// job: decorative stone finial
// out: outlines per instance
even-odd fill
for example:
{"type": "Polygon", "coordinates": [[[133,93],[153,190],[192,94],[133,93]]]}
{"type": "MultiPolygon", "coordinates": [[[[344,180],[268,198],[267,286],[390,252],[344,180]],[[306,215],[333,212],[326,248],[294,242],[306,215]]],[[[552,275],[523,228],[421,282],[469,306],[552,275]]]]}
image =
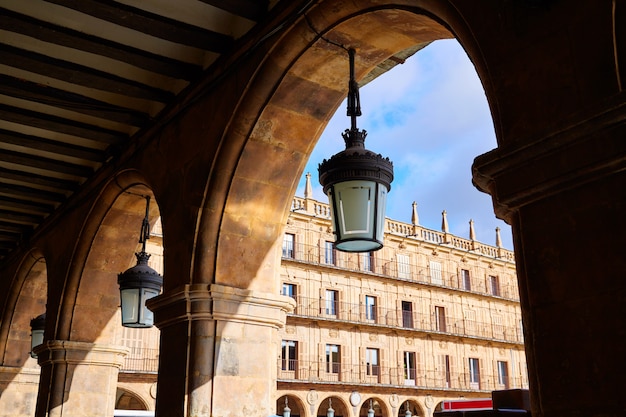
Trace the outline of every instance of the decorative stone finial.
{"type": "Polygon", "coordinates": [[[415,226],[419,225],[419,219],[417,209],[417,204],[414,200],[412,204],[412,218],[411,216],[412,225],[415,226]]]}
{"type": "Polygon", "coordinates": [[[449,233],[449,228],[447,218],[447,214],[446,210],[443,210],[442,215],[442,231],[445,233],[449,233]]]}
{"type": "Polygon", "coordinates": [[[305,199],[309,199],[313,197],[312,194],[311,175],[312,174],[308,173],[306,175],[306,181],[304,193],[304,197],[305,199]]]}
{"type": "Polygon", "coordinates": [[[502,246],[502,244],[500,232],[500,228],[498,227],[497,226],[495,230],[496,232],[496,247],[501,248],[502,246]]]}

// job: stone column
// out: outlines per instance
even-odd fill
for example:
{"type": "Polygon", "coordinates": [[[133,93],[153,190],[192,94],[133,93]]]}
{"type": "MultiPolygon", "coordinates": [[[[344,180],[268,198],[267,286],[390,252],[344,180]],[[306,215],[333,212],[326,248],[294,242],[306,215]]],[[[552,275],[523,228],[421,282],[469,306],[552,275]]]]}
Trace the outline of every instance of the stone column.
{"type": "Polygon", "coordinates": [[[156,416],[184,415],[192,417],[265,416],[274,414],[274,393],[280,342],[277,329],[284,325],[287,313],[295,307],[294,301],[287,297],[214,284],[186,285],[171,294],[165,294],[150,301],[149,306],[154,312],[157,325],[161,330],[161,349],[156,407],[156,416]]]}
{"type": "Polygon", "coordinates": [[[29,417],[34,414],[39,384],[40,368],[0,366],[0,398],[2,405],[0,408],[0,417],[29,417]]]}
{"type": "Polygon", "coordinates": [[[570,128],[519,149],[498,149],[476,158],[473,169],[475,185],[492,195],[497,214],[512,223],[524,328],[533,416],[594,416],[623,415],[626,409],[626,398],[623,394],[623,379],[626,374],[626,345],[623,341],[626,334],[626,260],[624,244],[626,232],[626,127],[623,122],[624,106],[617,107],[570,124],[570,128]]]}
{"type": "Polygon", "coordinates": [[[51,340],[34,349],[41,367],[40,389],[37,402],[36,417],[91,417],[112,416],[114,411],[116,390],[119,370],[128,351],[127,347],[80,342],[57,340],[51,340]]]}

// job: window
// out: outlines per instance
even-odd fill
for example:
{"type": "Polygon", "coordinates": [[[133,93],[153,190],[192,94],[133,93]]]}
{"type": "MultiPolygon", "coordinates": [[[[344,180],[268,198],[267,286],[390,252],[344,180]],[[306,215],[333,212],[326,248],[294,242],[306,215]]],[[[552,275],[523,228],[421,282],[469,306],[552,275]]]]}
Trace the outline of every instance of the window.
{"type": "Polygon", "coordinates": [[[471,290],[471,286],[470,271],[466,269],[461,269],[461,278],[462,282],[461,284],[463,289],[469,291],[471,290]]]}
{"type": "Polygon", "coordinates": [[[489,282],[490,290],[491,294],[495,296],[499,296],[501,295],[500,290],[499,278],[496,276],[489,276],[489,282]]]}
{"type": "Polygon", "coordinates": [[[505,335],[503,323],[503,319],[502,315],[498,315],[494,314],[492,316],[493,330],[493,334],[495,338],[501,339],[505,339],[505,335]]]}
{"type": "Polygon", "coordinates": [[[438,355],[438,362],[437,371],[441,382],[445,388],[451,388],[451,360],[449,355],[438,355]]]}
{"type": "Polygon", "coordinates": [[[372,252],[366,252],[364,253],[360,253],[361,268],[364,272],[365,271],[373,272],[374,264],[374,256],[372,252]]]}
{"type": "Polygon", "coordinates": [[[413,319],[412,306],[412,302],[406,301],[402,301],[402,326],[405,328],[413,328],[413,319]]]}
{"type": "Polygon", "coordinates": [[[469,358],[469,371],[470,389],[480,389],[480,377],[479,360],[476,358],[469,358]]]}
{"type": "Polygon", "coordinates": [[[325,306],[325,314],[330,315],[337,315],[338,297],[338,292],[335,290],[326,290],[325,295],[326,293],[325,306]]]}
{"type": "Polygon", "coordinates": [[[380,374],[379,357],[379,350],[372,348],[366,348],[366,357],[367,375],[376,376],[380,374]]]}
{"type": "Polygon", "coordinates": [[[325,241],[324,252],[324,263],[331,265],[335,265],[336,261],[335,256],[335,250],[333,246],[333,242],[327,241],[325,241]]]}
{"type": "Polygon", "coordinates": [[[415,352],[404,352],[404,375],[405,385],[415,385],[416,377],[416,369],[415,362],[416,364],[415,357],[416,357],[415,352]]]}
{"type": "Polygon", "coordinates": [[[338,345],[326,344],[326,373],[333,373],[338,374],[340,370],[340,364],[341,366],[340,357],[340,346],[338,345]]]}
{"type": "Polygon", "coordinates": [[[409,279],[411,276],[410,259],[408,255],[404,254],[397,254],[397,258],[398,276],[400,278],[409,279]]]}
{"type": "Polygon", "coordinates": [[[283,283],[282,290],[282,295],[290,297],[294,299],[296,299],[297,294],[296,289],[296,285],[294,284],[283,283]]]}
{"type": "Polygon", "coordinates": [[[442,332],[446,332],[446,323],[445,308],[440,306],[435,306],[435,330],[442,332]]]}
{"type": "Polygon", "coordinates": [[[498,380],[498,384],[504,386],[504,390],[509,388],[508,366],[507,362],[503,361],[497,361],[498,380]]]}
{"type": "Polygon", "coordinates": [[[282,341],[281,360],[281,369],[284,371],[295,371],[297,367],[297,341],[284,340],[282,341]]]}
{"type": "Polygon", "coordinates": [[[430,269],[431,283],[434,284],[439,285],[443,285],[442,272],[442,266],[440,262],[432,261],[430,261],[429,265],[430,269]]]}
{"type": "Polygon", "coordinates": [[[370,296],[365,296],[366,319],[369,320],[375,321],[376,319],[376,297],[370,296]]]}
{"type": "Polygon", "coordinates": [[[464,316],[465,334],[468,335],[477,335],[476,311],[472,310],[464,310],[463,312],[464,316]]]}
{"type": "Polygon", "coordinates": [[[294,254],[295,236],[294,234],[286,233],[285,234],[283,239],[282,250],[282,257],[285,258],[294,258],[294,254]]]}

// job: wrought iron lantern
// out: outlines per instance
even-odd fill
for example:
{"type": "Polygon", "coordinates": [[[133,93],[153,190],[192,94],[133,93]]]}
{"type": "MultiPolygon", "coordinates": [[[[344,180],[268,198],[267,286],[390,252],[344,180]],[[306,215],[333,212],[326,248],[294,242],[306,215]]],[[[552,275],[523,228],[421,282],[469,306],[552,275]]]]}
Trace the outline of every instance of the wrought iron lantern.
{"type": "Polygon", "coordinates": [[[31,334],[31,349],[29,353],[32,358],[37,358],[37,354],[33,353],[34,348],[42,344],[44,340],[44,335],[46,314],[44,313],[30,320],[31,334]]]}
{"type": "Polygon", "coordinates": [[[157,296],[160,292],[162,286],[163,280],[162,276],[147,264],[151,254],[146,253],[146,242],[149,237],[150,229],[148,216],[150,197],[146,195],[146,213],[142,225],[139,241],[142,245],[142,251],[135,254],[138,263],[133,267],[118,275],[118,282],[120,290],[122,324],[124,327],[141,328],[147,328],[152,327],[154,320],[152,311],[146,307],[146,300],[157,296]]]}
{"type": "Polygon", "coordinates": [[[389,159],[366,149],[364,143],[367,132],[357,128],[356,118],[361,115],[359,91],[354,75],[355,49],[349,49],[350,69],[349,91],[347,101],[347,114],[351,119],[351,127],[342,134],[347,148],[319,164],[319,180],[324,192],[329,198],[334,233],[336,237],[334,248],[345,252],[366,252],[380,250],[383,246],[386,200],[393,178],[393,164],[389,159]]]}

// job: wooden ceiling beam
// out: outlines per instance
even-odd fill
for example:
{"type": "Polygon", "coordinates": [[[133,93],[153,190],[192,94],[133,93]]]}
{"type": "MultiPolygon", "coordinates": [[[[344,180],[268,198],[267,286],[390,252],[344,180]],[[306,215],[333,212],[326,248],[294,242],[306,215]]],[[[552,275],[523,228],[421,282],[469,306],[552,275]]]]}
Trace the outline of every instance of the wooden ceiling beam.
{"type": "Polygon", "coordinates": [[[0,74],[0,94],[61,108],[79,113],[97,117],[137,127],[145,127],[151,121],[151,117],[147,114],[135,110],[114,105],[90,98],[83,95],[73,93],[45,85],[36,83],[6,75],[0,74]]]}
{"type": "Polygon", "coordinates": [[[172,19],[121,3],[110,0],[47,0],[48,2],[63,6],[111,23],[176,43],[194,47],[204,50],[219,53],[228,52],[234,43],[233,37],[172,19]]]}
{"type": "Polygon", "coordinates": [[[9,197],[0,196],[0,207],[11,210],[16,211],[22,211],[31,212],[34,214],[44,215],[48,215],[55,209],[54,205],[42,203],[37,203],[27,200],[18,199],[9,197]]]}
{"type": "Polygon", "coordinates": [[[180,61],[146,51],[67,28],[59,26],[18,13],[0,7],[0,26],[5,30],[23,34],[43,41],[103,56],[133,65],[140,68],[174,78],[190,81],[197,79],[202,73],[201,66],[180,61]]]}
{"type": "Polygon", "coordinates": [[[42,187],[49,189],[55,190],[58,192],[74,192],[79,188],[79,184],[77,182],[68,180],[51,177],[37,174],[14,170],[0,167],[0,182],[16,182],[24,184],[29,184],[36,187],[33,188],[42,187]]]}
{"type": "Polygon", "coordinates": [[[38,201],[56,203],[60,203],[66,201],[66,196],[61,193],[52,192],[35,188],[12,184],[0,183],[0,194],[3,195],[26,199],[33,199],[34,201],[38,201]]]}
{"type": "Polygon", "coordinates": [[[0,161],[8,162],[34,168],[60,173],[60,174],[76,176],[83,178],[87,178],[91,176],[94,171],[92,168],[72,163],[31,155],[25,153],[5,150],[0,153],[0,161]]]}
{"type": "Polygon", "coordinates": [[[267,0],[263,1],[237,0],[199,0],[205,3],[238,16],[257,22],[261,20],[267,13],[269,4],[267,0]]]}
{"type": "Polygon", "coordinates": [[[0,128],[0,143],[10,144],[46,152],[87,160],[89,161],[102,163],[106,160],[107,156],[106,152],[100,150],[87,148],[75,145],[56,141],[4,130],[0,128]]]}
{"type": "Polygon", "coordinates": [[[128,139],[128,136],[119,132],[76,121],[21,108],[0,104],[0,120],[5,120],[11,122],[74,136],[84,138],[93,141],[108,144],[119,144],[128,139]]]}
{"type": "Polygon", "coordinates": [[[4,44],[0,44],[0,62],[10,63],[14,67],[75,84],[95,89],[147,100],[152,100],[165,103],[175,98],[173,93],[130,80],[99,70],[34,52],[21,49],[4,44]]]}

